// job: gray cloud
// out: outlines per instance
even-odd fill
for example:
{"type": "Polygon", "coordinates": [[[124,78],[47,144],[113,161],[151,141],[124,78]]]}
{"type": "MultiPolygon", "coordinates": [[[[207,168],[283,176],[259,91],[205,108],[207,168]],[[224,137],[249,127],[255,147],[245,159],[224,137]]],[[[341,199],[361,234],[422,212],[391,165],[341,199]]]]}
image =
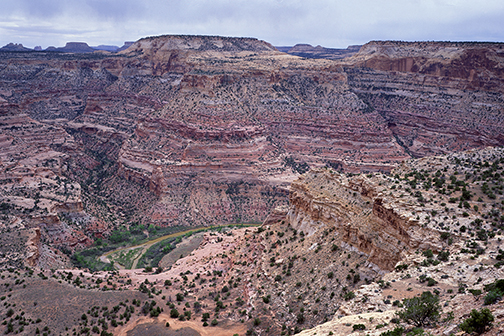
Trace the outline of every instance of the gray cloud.
{"type": "Polygon", "coordinates": [[[343,47],[350,44],[361,44],[374,39],[431,40],[479,40],[504,41],[504,2],[500,0],[487,0],[483,2],[460,0],[317,0],[308,1],[288,0],[148,0],[16,0],[2,6],[0,17],[0,46],[14,41],[32,47],[36,45],[63,45],[68,41],[87,41],[90,45],[105,44],[121,45],[124,40],[135,40],[145,36],[168,34],[200,34],[256,37],[278,45],[290,45],[301,43],[319,44],[330,47],[343,47]]]}

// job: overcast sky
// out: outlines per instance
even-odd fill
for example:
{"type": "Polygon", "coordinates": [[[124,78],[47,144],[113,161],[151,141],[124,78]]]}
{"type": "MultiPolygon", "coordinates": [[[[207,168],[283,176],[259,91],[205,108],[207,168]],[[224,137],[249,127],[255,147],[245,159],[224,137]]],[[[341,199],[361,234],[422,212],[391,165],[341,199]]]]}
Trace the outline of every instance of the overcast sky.
{"type": "Polygon", "coordinates": [[[0,0],[0,47],[10,42],[21,43],[28,47],[64,46],[67,41],[86,42],[90,45],[108,44],[121,46],[124,41],[134,41],[146,36],[169,34],[193,34],[256,37],[279,47],[303,43],[339,48],[354,44],[362,44],[372,40],[403,40],[504,41],[504,0],[298,0],[0,0]]]}

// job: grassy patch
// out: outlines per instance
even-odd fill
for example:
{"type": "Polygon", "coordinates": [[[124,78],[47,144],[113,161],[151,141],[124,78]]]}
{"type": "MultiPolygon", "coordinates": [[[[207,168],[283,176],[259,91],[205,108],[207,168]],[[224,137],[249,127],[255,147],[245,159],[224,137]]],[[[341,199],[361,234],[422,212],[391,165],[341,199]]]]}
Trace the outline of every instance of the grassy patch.
{"type": "Polygon", "coordinates": [[[121,265],[126,269],[131,269],[132,266],[135,259],[138,258],[143,249],[142,247],[137,247],[139,248],[133,248],[129,250],[121,251],[112,254],[108,256],[109,260],[113,261],[121,265]]]}

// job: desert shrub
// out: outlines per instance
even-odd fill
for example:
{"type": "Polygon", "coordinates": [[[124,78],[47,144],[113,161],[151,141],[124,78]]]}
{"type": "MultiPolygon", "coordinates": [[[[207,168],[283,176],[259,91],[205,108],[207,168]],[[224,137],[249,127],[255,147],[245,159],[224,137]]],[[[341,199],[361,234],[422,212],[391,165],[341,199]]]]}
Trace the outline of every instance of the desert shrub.
{"type": "Polygon", "coordinates": [[[424,250],[423,255],[428,258],[432,258],[433,257],[433,253],[431,249],[429,249],[425,251],[424,250]]]}
{"type": "Polygon", "coordinates": [[[172,318],[176,318],[180,315],[179,314],[178,310],[174,308],[175,309],[171,309],[170,313],[170,317],[172,318]]]}
{"type": "Polygon", "coordinates": [[[364,324],[356,324],[354,325],[353,326],[353,331],[361,330],[365,330],[366,328],[364,324]]]}
{"type": "Polygon", "coordinates": [[[468,291],[475,296],[481,295],[482,293],[482,291],[478,289],[469,289],[468,291]]]}
{"type": "Polygon", "coordinates": [[[398,300],[396,300],[393,302],[392,303],[393,306],[398,306],[396,307],[402,308],[403,306],[403,304],[398,300]]]}
{"type": "Polygon", "coordinates": [[[396,327],[395,329],[380,333],[380,335],[378,336],[399,336],[403,335],[404,331],[404,328],[400,327],[396,327]]]}
{"type": "Polygon", "coordinates": [[[403,310],[398,312],[397,315],[405,322],[413,325],[417,327],[421,327],[429,325],[438,320],[440,314],[441,308],[439,304],[439,298],[437,295],[433,295],[430,291],[426,291],[421,294],[421,296],[403,300],[404,308],[403,310]]]}
{"type": "Polygon", "coordinates": [[[502,297],[501,293],[499,291],[493,290],[489,292],[488,293],[484,299],[484,304],[487,305],[493,304],[499,301],[502,297]]]}
{"type": "Polygon", "coordinates": [[[408,264],[399,264],[401,265],[397,265],[395,268],[396,271],[402,271],[407,269],[408,268],[408,264]]]}
{"type": "Polygon", "coordinates": [[[305,320],[304,314],[303,313],[299,313],[297,316],[297,323],[299,324],[303,324],[305,320]]]}
{"type": "Polygon", "coordinates": [[[442,251],[438,254],[437,259],[441,261],[446,261],[444,262],[448,261],[450,253],[448,252],[450,251],[442,251]]]}
{"type": "Polygon", "coordinates": [[[495,282],[485,286],[484,289],[489,293],[485,296],[484,300],[484,304],[486,305],[493,304],[497,302],[501,299],[504,294],[504,279],[499,279],[495,281],[495,282]]]}
{"type": "Polygon", "coordinates": [[[493,290],[498,291],[502,294],[504,294],[504,279],[499,279],[494,282],[488,285],[485,285],[485,291],[491,291],[493,290]]]}
{"type": "Polygon", "coordinates": [[[491,312],[488,308],[484,308],[479,312],[475,309],[473,309],[470,314],[470,317],[463,321],[460,325],[460,329],[468,333],[473,333],[480,334],[484,333],[486,329],[492,326],[492,322],[494,321],[494,317],[491,312]]]}
{"type": "Polygon", "coordinates": [[[438,282],[432,278],[429,277],[427,280],[427,286],[431,286],[429,287],[436,285],[438,282]]]}
{"type": "Polygon", "coordinates": [[[359,274],[355,274],[353,277],[353,283],[358,283],[360,280],[360,276],[359,274]]]}
{"type": "Polygon", "coordinates": [[[345,293],[344,298],[346,301],[353,300],[351,299],[355,298],[355,294],[353,292],[349,291],[350,292],[345,293]]]}

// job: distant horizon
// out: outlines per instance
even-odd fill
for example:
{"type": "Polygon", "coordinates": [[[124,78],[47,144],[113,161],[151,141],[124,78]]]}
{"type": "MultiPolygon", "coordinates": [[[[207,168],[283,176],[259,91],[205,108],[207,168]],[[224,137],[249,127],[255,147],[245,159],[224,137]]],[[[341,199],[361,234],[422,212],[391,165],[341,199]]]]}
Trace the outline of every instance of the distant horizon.
{"type": "Polygon", "coordinates": [[[402,40],[378,39],[370,40],[361,44],[352,44],[345,46],[330,46],[318,44],[313,44],[305,42],[300,42],[289,45],[278,45],[257,37],[245,36],[235,36],[195,34],[163,34],[159,35],[141,37],[136,40],[128,40],[124,41],[120,44],[105,43],[97,44],[92,44],[86,41],[67,41],[62,45],[51,44],[45,47],[41,45],[28,46],[20,42],[12,41],[0,46],[2,48],[10,44],[21,45],[26,48],[35,50],[33,49],[40,47],[44,50],[51,48],[63,48],[70,43],[83,43],[92,48],[103,47],[115,47],[120,48],[124,46],[128,43],[134,43],[142,39],[149,38],[155,38],[165,36],[210,36],[215,37],[238,38],[250,38],[269,43],[276,47],[293,47],[297,45],[308,45],[314,47],[318,46],[329,49],[345,49],[354,46],[361,46],[371,42],[394,42],[417,43],[423,42],[438,43],[481,43],[500,44],[504,44],[504,41],[465,40],[443,40],[402,40]]]}
{"type": "Polygon", "coordinates": [[[480,2],[468,0],[356,0],[351,2],[340,0],[314,0],[309,2],[298,0],[214,0],[210,2],[203,0],[146,0],[141,2],[134,0],[73,1],[59,0],[17,0],[3,2],[0,14],[0,46],[18,42],[29,48],[59,46],[71,41],[84,41],[92,46],[105,45],[121,46],[124,41],[136,41],[142,37],[166,34],[236,36],[253,36],[277,46],[293,46],[300,43],[339,49],[352,45],[361,45],[374,40],[425,41],[449,41],[458,42],[473,41],[504,42],[504,0],[487,0],[480,2]]]}

